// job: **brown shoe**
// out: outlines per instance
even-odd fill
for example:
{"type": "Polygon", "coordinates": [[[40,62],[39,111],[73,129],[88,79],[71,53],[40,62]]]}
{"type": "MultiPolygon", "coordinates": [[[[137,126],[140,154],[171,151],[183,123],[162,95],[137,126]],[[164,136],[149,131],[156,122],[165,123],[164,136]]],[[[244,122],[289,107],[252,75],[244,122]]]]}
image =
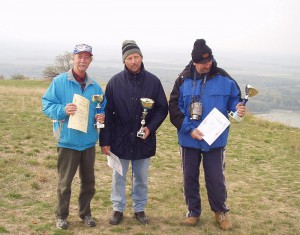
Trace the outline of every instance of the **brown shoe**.
{"type": "Polygon", "coordinates": [[[229,221],[229,216],[227,212],[216,212],[215,215],[216,222],[218,223],[221,229],[225,231],[226,230],[228,230],[232,228],[232,224],[230,220],[229,221]]]}
{"type": "Polygon", "coordinates": [[[136,212],[135,211],[134,216],[140,223],[144,224],[148,224],[148,220],[147,216],[146,216],[144,211],[139,211],[141,212],[136,212]]]}
{"type": "Polygon", "coordinates": [[[199,217],[194,217],[190,216],[192,217],[187,217],[185,220],[185,224],[191,226],[196,226],[199,220],[199,217]]]}
{"type": "Polygon", "coordinates": [[[120,224],[121,220],[122,222],[123,216],[123,212],[115,211],[114,212],[113,210],[112,215],[109,219],[109,224],[113,225],[117,225],[120,224]]]}

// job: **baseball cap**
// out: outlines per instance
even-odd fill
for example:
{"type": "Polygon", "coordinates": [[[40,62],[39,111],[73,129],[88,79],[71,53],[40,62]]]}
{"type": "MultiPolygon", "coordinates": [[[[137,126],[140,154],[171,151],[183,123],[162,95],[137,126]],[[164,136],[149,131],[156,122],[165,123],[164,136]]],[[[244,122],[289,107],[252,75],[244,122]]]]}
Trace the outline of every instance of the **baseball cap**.
{"type": "Polygon", "coordinates": [[[81,52],[87,52],[92,56],[93,56],[92,51],[92,47],[86,44],[77,44],[74,49],[73,54],[77,54],[81,52]]]}

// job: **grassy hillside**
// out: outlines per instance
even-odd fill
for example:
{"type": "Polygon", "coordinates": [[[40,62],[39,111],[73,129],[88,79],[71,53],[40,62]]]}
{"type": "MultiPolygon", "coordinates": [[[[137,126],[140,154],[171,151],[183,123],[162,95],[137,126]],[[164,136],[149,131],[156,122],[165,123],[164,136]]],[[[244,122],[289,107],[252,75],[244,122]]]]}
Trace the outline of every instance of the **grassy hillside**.
{"type": "Polygon", "coordinates": [[[248,115],[242,123],[231,123],[231,133],[227,149],[226,172],[228,191],[228,206],[231,210],[231,216],[234,227],[232,231],[223,232],[218,228],[208,205],[202,170],[201,177],[201,189],[203,212],[198,226],[194,227],[185,226],[183,222],[186,211],[183,194],[181,165],[175,129],[167,119],[158,131],[158,141],[157,156],[151,159],[149,191],[149,200],[146,212],[151,222],[145,226],[139,224],[133,218],[131,207],[132,203],[130,196],[131,185],[130,172],[128,176],[127,193],[128,204],[124,220],[121,225],[115,226],[108,225],[108,218],[111,211],[110,193],[111,181],[111,169],[107,166],[106,157],[101,154],[98,146],[95,169],[96,175],[96,194],[92,202],[92,211],[97,223],[96,228],[86,228],[79,220],[77,214],[77,206],[78,190],[80,186],[78,175],[74,178],[69,220],[71,229],[64,231],[56,230],[54,212],[55,208],[57,175],[56,170],[56,144],[52,136],[52,122],[42,114],[41,97],[50,83],[43,81],[12,81],[0,80],[0,220],[0,233],[19,234],[239,234],[299,234],[300,228],[300,129],[288,127],[283,125],[260,120],[248,115]]]}

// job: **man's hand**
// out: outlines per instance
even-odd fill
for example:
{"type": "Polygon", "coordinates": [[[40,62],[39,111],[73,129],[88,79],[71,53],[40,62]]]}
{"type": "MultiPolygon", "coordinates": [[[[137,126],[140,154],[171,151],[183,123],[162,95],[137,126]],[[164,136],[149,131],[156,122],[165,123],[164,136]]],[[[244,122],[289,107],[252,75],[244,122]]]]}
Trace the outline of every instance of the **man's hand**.
{"type": "Polygon", "coordinates": [[[143,127],[142,129],[145,133],[144,137],[142,137],[140,138],[144,140],[150,135],[150,131],[147,127],[143,127]]]}
{"type": "Polygon", "coordinates": [[[65,108],[65,112],[67,116],[75,114],[76,110],[77,110],[77,106],[75,104],[71,103],[70,103],[68,104],[67,104],[65,108]]]}
{"type": "Polygon", "coordinates": [[[202,137],[203,135],[196,127],[191,134],[191,137],[194,139],[202,140],[203,138],[202,137]]]}
{"type": "Polygon", "coordinates": [[[96,121],[100,123],[104,123],[105,119],[105,115],[103,114],[96,114],[95,117],[96,121]]]}
{"type": "Polygon", "coordinates": [[[246,111],[246,106],[244,105],[240,102],[241,103],[238,103],[236,107],[238,114],[239,117],[243,117],[246,111]]]}
{"type": "Polygon", "coordinates": [[[102,146],[101,149],[102,153],[106,155],[110,155],[110,146],[102,146]]]}

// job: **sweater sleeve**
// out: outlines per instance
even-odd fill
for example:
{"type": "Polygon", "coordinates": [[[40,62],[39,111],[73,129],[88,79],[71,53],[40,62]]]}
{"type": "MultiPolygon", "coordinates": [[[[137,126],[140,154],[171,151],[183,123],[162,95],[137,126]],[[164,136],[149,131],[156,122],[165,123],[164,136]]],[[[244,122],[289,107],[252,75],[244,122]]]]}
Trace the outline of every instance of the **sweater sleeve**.
{"type": "Polygon", "coordinates": [[[166,96],[164,90],[160,81],[158,79],[157,85],[157,89],[155,101],[155,112],[151,120],[147,126],[150,131],[150,133],[155,133],[156,131],[165,119],[168,113],[168,105],[166,96]]]}
{"type": "Polygon", "coordinates": [[[179,76],[175,82],[175,83],[171,92],[169,102],[169,108],[170,120],[173,125],[178,129],[176,130],[180,130],[184,119],[184,113],[181,112],[179,105],[180,99],[182,98],[180,92],[180,86],[181,80],[179,76]]]}
{"type": "Polygon", "coordinates": [[[114,110],[113,106],[112,97],[112,90],[109,82],[106,87],[105,94],[105,104],[102,106],[105,107],[104,113],[105,111],[105,128],[101,129],[99,135],[99,145],[102,146],[111,146],[112,130],[112,118],[114,110]]]}
{"type": "Polygon", "coordinates": [[[43,113],[50,118],[54,120],[62,120],[66,118],[65,108],[65,104],[62,101],[59,95],[59,89],[56,84],[55,79],[50,85],[46,92],[42,98],[43,113]]]}

